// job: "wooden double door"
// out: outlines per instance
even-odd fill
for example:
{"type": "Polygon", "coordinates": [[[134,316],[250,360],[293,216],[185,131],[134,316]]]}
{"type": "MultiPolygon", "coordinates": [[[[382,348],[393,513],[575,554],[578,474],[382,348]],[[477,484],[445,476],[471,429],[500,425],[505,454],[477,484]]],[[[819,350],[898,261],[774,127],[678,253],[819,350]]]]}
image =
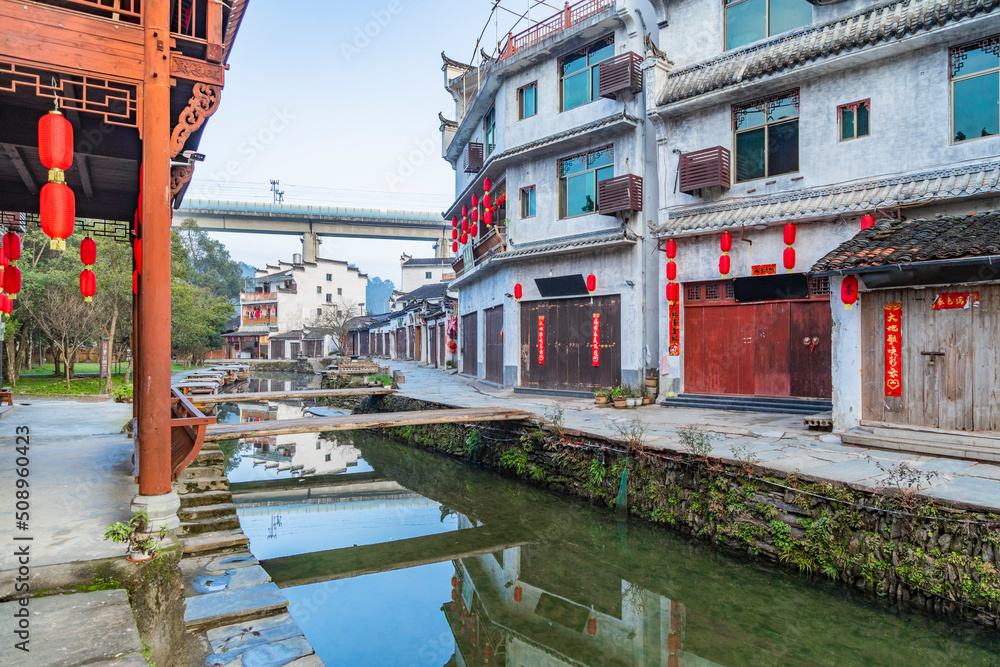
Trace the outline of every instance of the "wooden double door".
{"type": "Polygon", "coordinates": [[[462,316],[462,332],[461,336],[462,344],[462,374],[478,377],[478,311],[462,316]]]}
{"type": "Polygon", "coordinates": [[[502,305],[484,311],[485,336],[484,340],[485,364],[485,380],[502,385],[503,381],[504,356],[503,349],[504,310],[502,305]]]}
{"type": "Polygon", "coordinates": [[[621,382],[621,298],[617,295],[599,297],[521,302],[520,317],[521,386],[528,388],[580,391],[593,391],[601,388],[618,386],[621,382]],[[595,366],[594,347],[595,315],[599,315],[596,326],[599,344],[595,366]]]}
{"type": "Polygon", "coordinates": [[[429,363],[433,366],[437,367],[438,363],[437,327],[434,323],[428,326],[428,338],[429,344],[428,348],[429,356],[429,363]]]}
{"type": "Polygon", "coordinates": [[[862,418],[873,421],[963,431],[1000,431],[1000,285],[981,285],[970,287],[882,290],[865,293],[862,297],[862,418]],[[886,396],[885,370],[886,354],[885,305],[899,303],[901,308],[901,396],[886,396]],[[979,294],[979,303],[970,307],[934,310],[932,306],[939,295],[948,293],[979,294]]]}
{"type": "Polygon", "coordinates": [[[787,301],[746,304],[731,303],[715,305],[698,302],[685,304],[684,345],[684,392],[695,394],[829,399],[832,395],[831,354],[831,315],[829,299],[814,299],[806,301],[787,301]]]}

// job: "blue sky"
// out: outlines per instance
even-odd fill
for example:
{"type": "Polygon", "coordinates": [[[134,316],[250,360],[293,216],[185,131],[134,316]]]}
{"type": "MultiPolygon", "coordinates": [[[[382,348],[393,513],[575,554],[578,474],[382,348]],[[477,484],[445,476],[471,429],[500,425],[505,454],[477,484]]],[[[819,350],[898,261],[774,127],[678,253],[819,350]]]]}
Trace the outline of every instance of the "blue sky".
{"type": "MultiPolygon", "coordinates": [[[[315,0],[292,4],[285,2],[256,0],[250,4],[233,52],[220,109],[209,122],[200,148],[207,160],[197,167],[188,198],[270,198],[269,179],[280,179],[287,203],[318,203],[443,210],[453,194],[454,172],[442,158],[437,112],[454,118],[454,102],[443,86],[440,52],[464,61],[471,60],[476,39],[490,15],[492,0],[376,0],[365,3],[315,0]],[[387,192],[385,197],[359,199],[359,193],[343,192],[334,200],[319,188],[387,192]]],[[[324,239],[320,256],[352,261],[369,274],[399,282],[399,254],[431,256],[431,243],[375,240],[324,239]]],[[[295,237],[218,234],[235,259],[259,266],[280,259],[289,260],[302,246],[295,237]]],[[[491,21],[484,40],[490,52],[495,45],[496,29],[491,21]]],[[[500,18],[499,29],[505,34],[510,23],[510,15],[500,18]]],[[[512,9],[527,5],[527,0],[504,0],[512,9]]]]}

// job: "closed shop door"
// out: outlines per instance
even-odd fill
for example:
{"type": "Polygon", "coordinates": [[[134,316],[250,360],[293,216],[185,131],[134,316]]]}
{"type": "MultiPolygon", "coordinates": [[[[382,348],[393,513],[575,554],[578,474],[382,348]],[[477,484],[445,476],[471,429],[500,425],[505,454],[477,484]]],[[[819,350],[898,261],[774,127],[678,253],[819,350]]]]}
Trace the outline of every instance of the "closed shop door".
{"type": "Polygon", "coordinates": [[[485,380],[499,384],[503,384],[503,367],[504,363],[503,350],[503,329],[504,323],[503,306],[501,305],[484,311],[485,339],[485,380]]]}
{"type": "Polygon", "coordinates": [[[478,335],[478,312],[475,312],[462,316],[462,373],[468,375],[478,377],[478,357],[477,353],[478,335]]]}
{"type": "Polygon", "coordinates": [[[828,281],[814,281],[811,299],[804,300],[751,303],[737,303],[727,282],[684,285],[684,392],[694,394],[829,399],[832,395],[831,356],[831,322],[828,281]]]}
{"type": "Polygon", "coordinates": [[[440,365],[444,367],[447,356],[446,353],[446,342],[445,331],[446,327],[444,319],[442,320],[438,328],[438,342],[440,365]]]}
{"type": "Polygon", "coordinates": [[[279,340],[271,341],[271,359],[285,359],[284,355],[285,345],[284,341],[279,340]]]}
{"type": "Polygon", "coordinates": [[[396,352],[395,359],[404,360],[407,358],[407,335],[405,327],[396,330],[396,352]]]}
{"type": "Polygon", "coordinates": [[[290,343],[290,348],[289,359],[295,359],[298,357],[300,350],[300,342],[296,341],[290,343]]]}
{"type": "Polygon", "coordinates": [[[408,344],[406,359],[409,360],[413,360],[415,357],[415,334],[413,325],[408,327],[407,346],[408,344]]]}
{"type": "Polygon", "coordinates": [[[983,285],[974,287],[952,287],[879,291],[866,293],[862,297],[863,419],[962,431],[1000,431],[1000,285],[983,285]],[[885,396],[885,305],[894,303],[901,304],[901,397],[885,396]],[[939,295],[972,293],[979,292],[979,305],[966,308],[948,308],[936,310],[932,307],[939,295]]]}
{"type": "Polygon", "coordinates": [[[522,386],[528,388],[579,391],[593,391],[600,388],[618,386],[621,381],[621,301],[619,295],[599,297],[529,302],[521,302],[520,310],[522,386]],[[594,355],[595,314],[600,316],[597,322],[598,347],[596,365],[594,355]]]}
{"type": "Polygon", "coordinates": [[[422,333],[423,329],[420,327],[413,328],[414,334],[414,348],[413,357],[418,361],[423,361],[423,356],[422,333]]]}
{"type": "Polygon", "coordinates": [[[436,367],[438,363],[437,329],[436,325],[431,325],[429,328],[428,338],[429,344],[428,348],[429,350],[429,362],[431,365],[436,367]]]}

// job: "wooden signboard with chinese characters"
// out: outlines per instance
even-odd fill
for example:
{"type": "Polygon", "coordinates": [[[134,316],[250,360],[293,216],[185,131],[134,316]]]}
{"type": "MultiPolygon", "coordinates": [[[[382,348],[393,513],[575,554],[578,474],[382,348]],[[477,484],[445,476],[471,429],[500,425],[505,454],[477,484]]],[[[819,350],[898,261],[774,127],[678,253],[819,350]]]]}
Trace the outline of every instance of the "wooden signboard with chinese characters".
{"type": "Polygon", "coordinates": [[[538,365],[545,365],[545,316],[538,316],[538,323],[537,331],[538,341],[538,365]]]}
{"type": "Polygon", "coordinates": [[[891,303],[884,306],[885,325],[885,396],[902,397],[902,333],[901,329],[902,303],[891,303]]]}

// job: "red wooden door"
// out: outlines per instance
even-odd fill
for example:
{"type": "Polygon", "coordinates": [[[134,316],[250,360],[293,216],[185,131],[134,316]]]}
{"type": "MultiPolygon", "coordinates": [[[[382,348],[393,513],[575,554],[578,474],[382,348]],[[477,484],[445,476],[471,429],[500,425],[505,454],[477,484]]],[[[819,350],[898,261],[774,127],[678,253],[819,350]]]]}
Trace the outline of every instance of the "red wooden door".
{"type": "Polygon", "coordinates": [[[685,392],[698,394],[703,393],[708,393],[705,372],[704,308],[687,308],[685,312],[684,335],[685,347],[684,345],[685,392]]]}
{"type": "Polygon", "coordinates": [[[699,309],[703,312],[704,368],[704,393],[713,394],[737,394],[739,387],[738,377],[739,369],[738,363],[741,357],[742,337],[739,322],[738,306],[731,307],[708,307],[699,309]]]}
{"type": "Polygon", "coordinates": [[[785,302],[775,302],[755,305],[755,395],[764,396],[788,396],[790,392],[789,363],[789,304],[785,302]]]}
{"type": "Polygon", "coordinates": [[[742,305],[737,307],[737,321],[738,325],[736,347],[737,354],[736,367],[737,394],[746,395],[753,395],[755,391],[755,356],[756,310],[755,306],[742,305]]]}
{"type": "Polygon", "coordinates": [[[831,314],[829,301],[816,301],[814,302],[795,302],[791,304],[790,313],[789,355],[790,375],[790,395],[795,397],[812,398],[832,398],[831,314]]]}

